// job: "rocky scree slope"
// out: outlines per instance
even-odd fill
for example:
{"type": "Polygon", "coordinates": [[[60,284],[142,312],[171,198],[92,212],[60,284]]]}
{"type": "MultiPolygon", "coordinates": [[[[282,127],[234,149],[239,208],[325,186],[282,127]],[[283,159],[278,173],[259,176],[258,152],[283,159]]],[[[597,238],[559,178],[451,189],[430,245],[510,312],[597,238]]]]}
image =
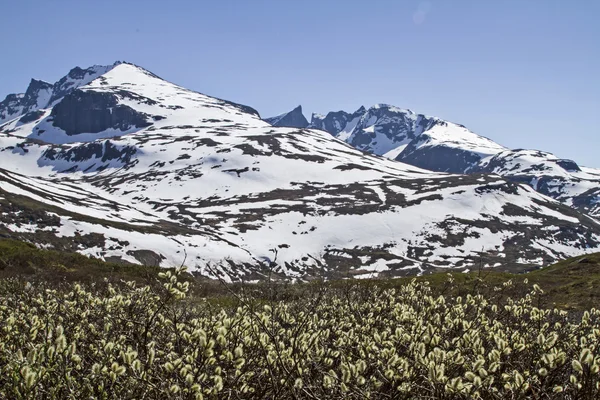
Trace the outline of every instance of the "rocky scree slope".
{"type": "Polygon", "coordinates": [[[30,241],[41,247],[70,250],[106,260],[164,266],[187,264],[199,274],[249,281],[271,276],[300,279],[413,275],[443,268],[472,269],[482,264],[517,271],[532,263],[543,264],[568,256],[597,250],[600,246],[600,225],[592,218],[521,185],[496,176],[481,174],[465,176],[428,171],[383,157],[367,154],[321,130],[274,127],[265,122],[253,108],[207,96],[172,84],[133,64],[120,63],[107,67],[93,67],[102,74],[79,74],[51,87],[70,87],[44,108],[23,110],[0,124],[0,236],[30,241]]]}

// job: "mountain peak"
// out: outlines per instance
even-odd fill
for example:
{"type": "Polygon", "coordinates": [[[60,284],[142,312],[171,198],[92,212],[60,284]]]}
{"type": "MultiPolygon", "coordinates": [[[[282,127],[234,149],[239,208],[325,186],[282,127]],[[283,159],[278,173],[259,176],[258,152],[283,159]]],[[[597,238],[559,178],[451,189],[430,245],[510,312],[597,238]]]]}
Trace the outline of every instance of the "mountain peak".
{"type": "Polygon", "coordinates": [[[86,85],[95,79],[111,70],[118,65],[122,64],[122,62],[118,61],[111,65],[94,65],[85,69],[78,66],[71,69],[66,76],[65,76],[53,84],[52,95],[48,103],[49,106],[57,100],[65,96],[78,87],[86,85]]]}
{"type": "Polygon", "coordinates": [[[303,114],[302,107],[303,106],[299,105],[291,111],[279,115],[274,117],[266,118],[263,120],[265,121],[273,126],[280,127],[306,128],[309,124],[304,115],[303,114]]]}
{"type": "Polygon", "coordinates": [[[51,88],[53,86],[52,84],[42,80],[39,80],[32,78],[29,83],[27,91],[28,91],[32,88],[45,87],[51,88]]]}
{"type": "Polygon", "coordinates": [[[369,109],[372,110],[384,109],[391,112],[410,115],[415,115],[415,114],[412,110],[408,109],[401,108],[396,106],[385,103],[379,103],[374,105],[369,109]]]}
{"type": "Polygon", "coordinates": [[[86,68],[82,68],[78,66],[74,67],[63,77],[53,84],[37,79],[31,79],[25,93],[21,94],[9,94],[4,101],[0,102],[0,124],[25,114],[38,110],[50,107],[62,98],[77,88],[85,85],[119,65],[124,64],[120,60],[110,65],[96,65],[86,68]]]}
{"type": "Polygon", "coordinates": [[[110,65],[100,65],[96,64],[92,66],[85,68],[80,67],[76,66],[69,71],[65,77],[61,78],[57,83],[67,79],[76,80],[83,80],[91,76],[105,73],[111,70],[117,66],[124,64],[124,62],[118,61],[110,65]]]}

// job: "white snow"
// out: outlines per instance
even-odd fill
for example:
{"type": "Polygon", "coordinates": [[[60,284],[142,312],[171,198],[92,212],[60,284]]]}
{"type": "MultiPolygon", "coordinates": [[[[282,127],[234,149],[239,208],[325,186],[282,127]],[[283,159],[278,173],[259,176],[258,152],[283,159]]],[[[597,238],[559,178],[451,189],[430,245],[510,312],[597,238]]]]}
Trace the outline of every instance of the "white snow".
{"type": "Polygon", "coordinates": [[[430,129],[426,131],[427,140],[419,143],[418,148],[426,146],[441,146],[455,148],[463,150],[467,150],[485,157],[496,154],[507,149],[487,138],[478,135],[459,125],[451,123],[445,124],[436,124],[430,129]]]}
{"type": "Polygon", "coordinates": [[[383,157],[385,157],[393,160],[397,158],[405,149],[408,145],[408,143],[405,144],[401,145],[400,145],[387,152],[383,154],[383,157]]]}
{"type": "MultiPolygon", "coordinates": [[[[41,120],[17,126],[14,120],[0,129],[0,189],[74,213],[112,222],[105,224],[77,221],[77,217],[62,217],[58,234],[65,237],[93,232],[105,235],[108,245],[102,248],[81,248],[80,253],[101,257],[118,256],[135,263],[132,251],[149,249],[164,255],[163,266],[181,265],[187,252],[186,263],[204,272],[209,263],[227,272],[229,259],[255,266],[278,249],[278,263],[288,276],[300,277],[303,273],[285,267],[287,261],[290,265],[316,266],[326,252],[346,258],[352,249],[384,247],[399,260],[365,259],[361,269],[373,274],[387,271],[394,262],[408,259],[417,272],[434,261],[441,267],[453,267],[486,248],[504,252],[504,243],[518,234],[512,230],[496,232],[456,221],[489,222],[493,217],[516,225],[541,226],[541,214],[574,224],[579,221],[542,205],[553,201],[521,185],[515,195],[502,190],[506,182],[499,178],[482,178],[476,183],[463,183],[457,176],[427,171],[381,157],[368,155],[319,130],[298,131],[292,128],[275,128],[239,107],[183,88],[160,79],[138,67],[122,63],[102,73],[102,79],[91,80],[79,90],[118,93],[129,91],[138,97],[120,96],[119,102],[141,112],[164,117],[147,128],[120,132],[110,131],[68,137],[48,121],[49,108],[41,120]],[[83,160],[45,157],[46,143],[31,143],[19,148],[27,137],[58,144],[54,150],[85,154],[91,143],[106,145],[108,136],[116,149],[135,149],[131,164],[117,158],[104,160],[104,153],[83,160]],[[446,237],[450,234],[466,234],[464,242],[450,248],[432,242],[432,235],[446,237]],[[155,227],[167,223],[179,226],[182,233],[139,232],[140,228],[155,227]],[[537,217],[503,215],[507,203],[534,213],[537,217]],[[427,248],[427,255],[415,260],[405,256],[411,247],[427,248]],[[393,194],[404,197],[412,205],[385,207],[393,194]],[[376,207],[363,213],[352,212],[365,203],[376,207]],[[347,203],[347,213],[335,209],[347,203]],[[476,190],[485,185],[489,189],[481,193],[476,190]],[[141,96],[157,104],[137,100],[141,96]],[[35,128],[46,130],[40,136],[35,128]]],[[[426,130],[428,140],[421,145],[441,144],[466,148],[482,155],[496,154],[506,149],[457,125],[449,124],[426,130]]],[[[399,154],[412,139],[393,140],[379,130],[374,115],[354,119],[345,126],[338,139],[350,140],[360,122],[375,138],[371,149],[390,158],[399,154]]],[[[410,111],[378,104],[373,109],[387,107],[393,114],[417,123],[420,117],[410,111]]],[[[564,253],[571,243],[561,243],[557,251],[564,253]]],[[[11,228],[32,231],[33,226],[15,226],[11,228]]],[[[559,230],[558,226],[545,231],[549,235],[559,230]]],[[[547,244],[538,240],[539,247],[547,244]]]]}

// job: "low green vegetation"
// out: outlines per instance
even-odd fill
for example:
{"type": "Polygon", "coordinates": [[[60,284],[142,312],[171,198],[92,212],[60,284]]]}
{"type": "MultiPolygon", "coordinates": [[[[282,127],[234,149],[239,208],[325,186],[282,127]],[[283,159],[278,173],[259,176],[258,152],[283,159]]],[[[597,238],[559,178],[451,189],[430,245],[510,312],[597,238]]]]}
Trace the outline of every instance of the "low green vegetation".
{"type": "Polygon", "coordinates": [[[530,399],[600,399],[600,312],[590,306],[595,300],[598,255],[581,256],[526,275],[498,274],[486,271],[469,274],[437,274],[419,278],[324,283],[236,285],[202,282],[180,269],[165,271],[102,262],[43,250],[17,242],[0,242],[0,333],[0,399],[367,399],[530,399]]]}
{"type": "MultiPolygon", "coordinates": [[[[489,269],[467,273],[451,273],[456,283],[454,292],[450,293],[446,287],[447,273],[436,273],[418,277],[417,282],[427,281],[436,292],[448,295],[462,295],[476,291],[485,295],[508,280],[519,281],[526,276],[531,283],[540,285],[545,292],[541,299],[543,307],[556,307],[566,310],[587,310],[600,304],[600,252],[568,259],[548,267],[524,274],[514,274],[499,272],[489,269]]],[[[140,284],[153,285],[161,268],[120,263],[110,263],[73,253],[39,249],[31,244],[14,240],[0,238],[0,278],[16,277],[32,282],[42,282],[49,284],[65,282],[95,283],[106,281],[114,283],[132,280],[140,284]]],[[[190,281],[190,289],[193,297],[207,298],[210,302],[226,305],[235,303],[235,299],[230,293],[247,289],[256,298],[269,298],[274,296],[278,300],[287,300],[300,298],[305,290],[314,290],[314,282],[310,288],[305,288],[306,284],[285,284],[267,285],[266,283],[246,285],[238,283],[225,286],[220,283],[186,275],[186,280],[190,281]]],[[[345,280],[326,282],[325,287],[338,289],[350,286],[356,288],[366,288],[373,286],[384,288],[399,288],[411,281],[412,277],[406,278],[355,280],[349,282],[345,280]]],[[[509,291],[511,296],[521,296],[525,294],[523,287],[516,286],[509,291]]]]}
{"type": "Polygon", "coordinates": [[[100,260],[87,257],[79,254],[40,249],[29,243],[8,239],[0,239],[0,278],[19,277],[26,279],[48,283],[71,282],[85,282],[90,283],[105,279],[114,282],[122,280],[134,280],[140,282],[150,282],[162,270],[158,267],[150,267],[131,264],[109,263],[100,260]]]}

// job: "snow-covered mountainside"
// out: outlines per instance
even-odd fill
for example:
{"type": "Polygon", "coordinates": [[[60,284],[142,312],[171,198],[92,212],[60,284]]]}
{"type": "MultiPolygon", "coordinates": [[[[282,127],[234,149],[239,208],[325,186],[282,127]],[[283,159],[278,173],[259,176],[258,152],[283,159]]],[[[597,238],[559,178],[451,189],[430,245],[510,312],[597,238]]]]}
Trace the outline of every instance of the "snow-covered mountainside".
{"type": "Polygon", "coordinates": [[[206,276],[217,273],[232,279],[259,279],[266,275],[269,264],[278,275],[307,279],[317,276],[338,277],[396,276],[446,268],[470,269],[481,263],[515,270],[600,248],[600,223],[523,185],[490,175],[453,175],[428,171],[382,157],[365,154],[322,130],[274,127],[263,121],[254,109],[194,92],[166,81],[136,65],[120,63],[81,85],[76,83],[45,108],[18,115],[0,125],[0,235],[32,241],[41,246],[72,250],[106,259],[169,266],[185,263],[206,276]]]}
{"type": "MultiPolygon", "coordinates": [[[[326,115],[313,114],[309,128],[324,130],[360,150],[411,164],[426,169],[439,172],[462,173],[478,164],[481,159],[505,150],[503,146],[470,131],[463,126],[408,110],[385,104],[377,104],[367,109],[362,107],[353,113],[347,113],[343,111],[330,112],[326,115]]],[[[288,126],[280,121],[278,126],[288,126]]],[[[271,122],[271,118],[264,121],[271,122]]]]}
{"type": "Polygon", "coordinates": [[[482,160],[471,172],[497,174],[516,182],[521,182],[529,185],[539,192],[596,217],[600,217],[600,169],[581,167],[572,160],[561,159],[550,153],[532,150],[507,150],[482,160]]]}
{"type": "Polygon", "coordinates": [[[588,168],[583,169],[571,160],[562,160],[549,153],[531,150],[510,150],[484,137],[471,132],[464,126],[389,105],[380,104],[367,109],[363,107],[351,114],[343,111],[330,112],[326,115],[313,114],[309,127],[323,130],[361,150],[379,155],[432,171],[458,173],[491,173],[500,175],[515,182],[527,184],[539,192],[596,217],[600,216],[600,170],[588,168]]]}

